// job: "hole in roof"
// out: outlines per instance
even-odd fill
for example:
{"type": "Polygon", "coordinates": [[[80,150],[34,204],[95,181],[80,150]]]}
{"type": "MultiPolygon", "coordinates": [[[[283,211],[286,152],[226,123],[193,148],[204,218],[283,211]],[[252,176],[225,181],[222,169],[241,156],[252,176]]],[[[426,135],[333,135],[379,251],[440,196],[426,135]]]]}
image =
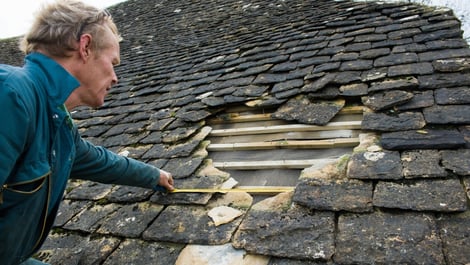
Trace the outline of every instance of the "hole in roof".
{"type": "Polygon", "coordinates": [[[361,132],[362,106],[345,107],[327,124],[323,126],[310,125],[273,118],[272,114],[276,109],[259,109],[241,106],[229,109],[206,121],[213,129],[209,136],[210,143],[208,147],[209,157],[213,162],[215,167],[230,174],[230,176],[238,182],[238,186],[254,188],[265,187],[295,187],[302,170],[311,167],[316,167],[320,168],[346,154],[351,154],[354,147],[360,143],[358,137],[361,132]]]}

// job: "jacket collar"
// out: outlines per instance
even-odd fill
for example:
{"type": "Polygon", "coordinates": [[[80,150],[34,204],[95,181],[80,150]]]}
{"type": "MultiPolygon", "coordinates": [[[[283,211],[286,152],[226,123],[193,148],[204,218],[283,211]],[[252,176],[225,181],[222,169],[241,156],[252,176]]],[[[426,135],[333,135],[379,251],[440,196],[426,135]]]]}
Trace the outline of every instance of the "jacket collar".
{"type": "Polygon", "coordinates": [[[43,86],[50,99],[57,105],[63,105],[73,91],[80,86],[79,81],[68,72],[58,63],[49,57],[43,54],[35,52],[27,55],[25,58],[25,68],[33,68],[39,70],[33,71],[34,75],[41,80],[41,86],[43,86]]]}

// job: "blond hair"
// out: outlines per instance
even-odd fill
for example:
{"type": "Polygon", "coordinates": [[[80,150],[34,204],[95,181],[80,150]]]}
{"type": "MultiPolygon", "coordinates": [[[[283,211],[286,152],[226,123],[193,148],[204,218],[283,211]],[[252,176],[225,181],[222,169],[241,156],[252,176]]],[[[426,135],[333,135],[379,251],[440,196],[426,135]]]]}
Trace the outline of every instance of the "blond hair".
{"type": "Polygon", "coordinates": [[[106,43],[104,39],[106,28],[109,28],[119,41],[121,39],[118,30],[109,13],[104,9],[99,9],[75,0],[59,0],[54,3],[44,5],[40,8],[28,33],[25,34],[20,43],[20,49],[26,54],[41,49],[53,56],[66,57],[70,51],[76,50],[78,43],[82,34],[87,33],[91,35],[93,40],[91,44],[91,49],[98,50],[102,49],[106,47],[106,43]]]}

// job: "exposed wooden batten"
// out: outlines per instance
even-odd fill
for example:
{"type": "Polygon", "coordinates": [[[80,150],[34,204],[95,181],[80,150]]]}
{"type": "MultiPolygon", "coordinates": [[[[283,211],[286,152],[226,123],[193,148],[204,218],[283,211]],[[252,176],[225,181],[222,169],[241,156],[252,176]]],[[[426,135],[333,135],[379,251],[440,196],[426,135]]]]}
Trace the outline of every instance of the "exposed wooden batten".
{"type": "Polygon", "coordinates": [[[206,148],[213,157],[213,166],[223,171],[227,171],[243,186],[249,186],[255,189],[261,189],[266,185],[291,186],[297,183],[300,172],[308,167],[321,168],[335,161],[341,156],[358,145],[364,108],[363,106],[350,106],[343,109],[325,125],[302,124],[297,121],[272,118],[273,109],[257,109],[245,107],[232,108],[219,116],[208,120],[208,125],[212,127],[208,140],[211,142],[206,148]]]}
{"type": "Polygon", "coordinates": [[[350,121],[346,122],[331,122],[324,126],[313,125],[297,124],[280,125],[270,126],[264,126],[244,128],[222,129],[218,129],[212,130],[210,135],[219,137],[222,136],[245,135],[261,134],[272,133],[277,133],[282,132],[286,133],[291,132],[312,131],[331,130],[338,130],[357,129],[361,129],[361,121],[350,121]]]}
{"type": "Polygon", "coordinates": [[[320,140],[342,138],[358,138],[359,134],[359,130],[328,130],[326,131],[316,131],[312,132],[310,131],[302,132],[274,133],[268,134],[246,135],[229,136],[217,137],[211,137],[210,140],[212,144],[217,144],[221,143],[228,144],[236,143],[253,142],[283,141],[292,140],[320,140]]]}
{"type": "Polygon", "coordinates": [[[359,138],[337,138],[339,139],[317,140],[294,140],[280,141],[258,142],[237,143],[217,144],[211,144],[207,147],[208,151],[230,151],[253,150],[263,150],[283,148],[302,149],[315,149],[324,148],[347,147],[351,147],[355,146],[359,144],[359,138]]]}
{"type": "Polygon", "coordinates": [[[216,168],[230,170],[248,170],[271,169],[302,169],[310,167],[317,164],[324,164],[328,162],[334,161],[334,159],[309,159],[305,160],[283,160],[261,161],[247,161],[239,162],[241,161],[229,162],[214,162],[213,164],[216,168]]]}

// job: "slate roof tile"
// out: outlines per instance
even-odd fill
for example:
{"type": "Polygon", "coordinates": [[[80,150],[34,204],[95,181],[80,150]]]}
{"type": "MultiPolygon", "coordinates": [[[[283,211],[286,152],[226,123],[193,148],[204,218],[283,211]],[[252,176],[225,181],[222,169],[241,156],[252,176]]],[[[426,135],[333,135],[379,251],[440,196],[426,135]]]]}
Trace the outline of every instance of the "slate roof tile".
{"type": "MultiPolygon", "coordinates": [[[[294,191],[254,200],[244,193],[244,199],[235,200],[232,194],[162,193],[139,188],[99,184],[86,181],[70,181],[55,225],[57,229],[48,238],[38,257],[59,264],[175,264],[184,247],[194,244],[225,246],[229,244],[244,252],[266,256],[272,264],[373,264],[377,263],[468,264],[470,187],[469,70],[470,50],[462,35],[461,24],[451,10],[408,3],[390,3],[316,0],[291,2],[216,0],[209,4],[203,1],[156,1],[128,0],[110,8],[124,38],[121,44],[121,64],[116,69],[120,82],[111,91],[105,105],[98,109],[78,108],[72,114],[84,138],[120,153],[150,163],[173,173],[176,187],[217,188],[229,179],[230,174],[215,167],[210,149],[213,116],[243,106],[255,111],[271,110],[278,122],[309,123],[326,126],[350,105],[364,107],[359,144],[351,153],[320,169],[304,169],[294,191]],[[228,224],[216,226],[206,214],[217,205],[236,205],[244,214],[228,224]]],[[[0,41],[2,62],[21,65],[22,58],[16,49],[16,39],[0,41]]]]}

